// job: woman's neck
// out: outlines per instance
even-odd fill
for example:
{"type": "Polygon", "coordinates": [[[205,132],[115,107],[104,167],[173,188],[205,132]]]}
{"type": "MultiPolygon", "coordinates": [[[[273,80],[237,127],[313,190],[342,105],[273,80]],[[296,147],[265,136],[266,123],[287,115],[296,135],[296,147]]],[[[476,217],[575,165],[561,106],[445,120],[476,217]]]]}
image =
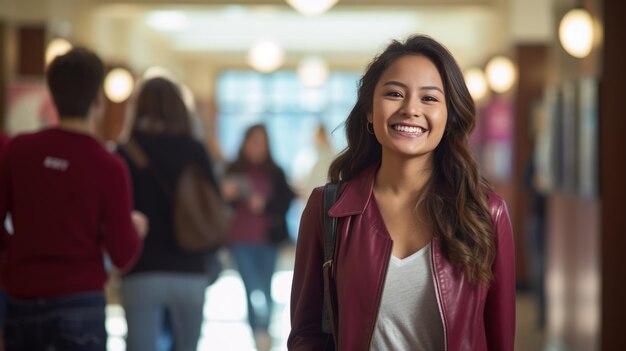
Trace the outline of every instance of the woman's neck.
{"type": "Polygon", "coordinates": [[[406,159],[383,157],[380,167],[376,176],[375,185],[375,190],[379,193],[391,193],[404,196],[414,197],[418,197],[432,175],[433,167],[432,155],[415,158],[406,159]]]}

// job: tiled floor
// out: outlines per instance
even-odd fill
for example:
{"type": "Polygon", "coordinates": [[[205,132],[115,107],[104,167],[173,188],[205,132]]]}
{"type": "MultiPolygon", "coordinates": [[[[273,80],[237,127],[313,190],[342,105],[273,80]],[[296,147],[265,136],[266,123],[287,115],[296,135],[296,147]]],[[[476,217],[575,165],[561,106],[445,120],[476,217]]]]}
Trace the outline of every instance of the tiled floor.
{"type": "MultiPolygon", "coordinates": [[[[231,269],[224,270],[219,279],[207,289],[207,299],[204,311],[205,320],[198,350],[249,351],[255,351],[254,343],[251,332],[246,320],[246,305],[243,285],[237,272],[231,269]]],[[[273,351],[286,350],[286,341],[289,331],[289,295],[292,275],[292,271],[279,270],[275,274],[273,280],[273,297],[275,305],[270,332],[274,341],[273,351]]],[[[123,309],[118,305],[109,305],[107,311],[107,329],[109,333],[109,351],[125,351],[124,336],[126,332],[126,327],[123,309]]]]}
{"type": "MultiPolygon", "coordinates": [[[[227,268],[216,282],[207,289],[207,301],[204,311],[205,318],[198,350],[243,351],[255,351],[252,334],[246,322],[246,306],[243,285],[238,273],[231,268],[227,268]]],[[[275,305],[270,333],[273,338],[273,346],[272,351],[279,351],[286,350],[286,341],[289,331],[289,296],[291,285],[292,272],[291,268],[292,252],[284,252],[273,280],[273,297],[275,305]]],[[[535,310],[534,301],[530,295],[519,292],[517,302],[517,312],[516,351],[543,351],[544,334],[535,327],[535,310]]],[[[109,305],[107,312],[107,328],[110,336],[108,351],[125,351],[124,336],[126,332],[123,310],[119,305],[109,305]]]]}

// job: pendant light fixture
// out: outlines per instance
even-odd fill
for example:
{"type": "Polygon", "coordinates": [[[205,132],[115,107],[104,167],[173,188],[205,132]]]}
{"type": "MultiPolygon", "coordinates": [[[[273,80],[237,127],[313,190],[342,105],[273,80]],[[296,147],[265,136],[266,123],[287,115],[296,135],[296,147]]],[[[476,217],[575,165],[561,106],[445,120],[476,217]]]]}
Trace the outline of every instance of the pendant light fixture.
{"type": "Polygon", "coordinates": [[[308,16],[312,16],[319,15],[324,13],[334,6],[339,0],[286,0],[286,2],[299,12],[303,14],[308,16]]]}
{"type": "Polygon", "coordinates": [[[560,43],[567,52],[574,57],[579,58],[583,58],[589,55],[593,47],[594,29],[592,16],[588,11],[582,8],[576,8],[567,12],[560,22],[559,29],[559,35],[560,43]]]}

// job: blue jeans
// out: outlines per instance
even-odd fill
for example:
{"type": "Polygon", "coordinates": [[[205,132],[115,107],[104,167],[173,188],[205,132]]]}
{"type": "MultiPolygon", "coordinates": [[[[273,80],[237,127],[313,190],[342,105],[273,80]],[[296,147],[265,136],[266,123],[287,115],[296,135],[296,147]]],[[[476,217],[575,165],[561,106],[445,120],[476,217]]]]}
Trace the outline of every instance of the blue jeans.
{"type": "Polygon", "coordinates": [[[273,304],[271,293],[271,281],[275,268],[277,259],[278,249],[275,245],[269,244],[248,244],[246,245],[232,245],[231,250],[246,290],[248,315],[249,324],[253,331],[267,331],[270,323],[273,304]]]}
{"type": "Polygon", "coordinates": [[[147,272],[133,274],[122,279],[121,292],[122,302],[125,312],[128,328],[127,341],[127,351],[147,351],[167,349],[166,345],[162,345],[163,335],[166,330],[166,322],[171,324],[174,347],[175,351],[196,351],[203,320],[203,309],[205,301],[205,293],[208,283],[206,274],[192,274],[168,272],[147,272]]]}
{"type": "Polygon", "coordinates": [[[101,292],[88,292],[55,299],[35,299],[21,300],[8,298],[5,331],[5,342],[7,351],[53,350],[58,351],[106,351],[105,310],[105,295],[101,292]]]}

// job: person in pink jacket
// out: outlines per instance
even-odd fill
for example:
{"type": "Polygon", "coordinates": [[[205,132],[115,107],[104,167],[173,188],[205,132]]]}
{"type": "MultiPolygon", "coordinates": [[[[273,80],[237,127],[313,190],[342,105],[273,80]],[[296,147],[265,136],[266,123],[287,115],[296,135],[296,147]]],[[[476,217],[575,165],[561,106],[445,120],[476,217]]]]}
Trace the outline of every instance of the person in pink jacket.
{"type": "Polygon", "coordinates": [[[357,101],[345,124],[348,146],[330,165],[329,178],[334,182],[341,182],[340,195],[327,214],[338,219],[332,274],[331,293],[335,301],[334,329],[331,336],[322,331],[324,238],[323,188],[314,190],[303,213],[299,232],[291,297],[291,331],[288,341],[288,350],[391,350],[512,351],[514,347],[515,315],[515,265],[513,235],[506,204],[491,188],[479,172],[478,166],[470,152],[468,140],[476,121],[475,107],[458,64],[446,48],[428,36],[415,35],[403,42],[393,41],[369,66],[360,82],[357,101]]]}

